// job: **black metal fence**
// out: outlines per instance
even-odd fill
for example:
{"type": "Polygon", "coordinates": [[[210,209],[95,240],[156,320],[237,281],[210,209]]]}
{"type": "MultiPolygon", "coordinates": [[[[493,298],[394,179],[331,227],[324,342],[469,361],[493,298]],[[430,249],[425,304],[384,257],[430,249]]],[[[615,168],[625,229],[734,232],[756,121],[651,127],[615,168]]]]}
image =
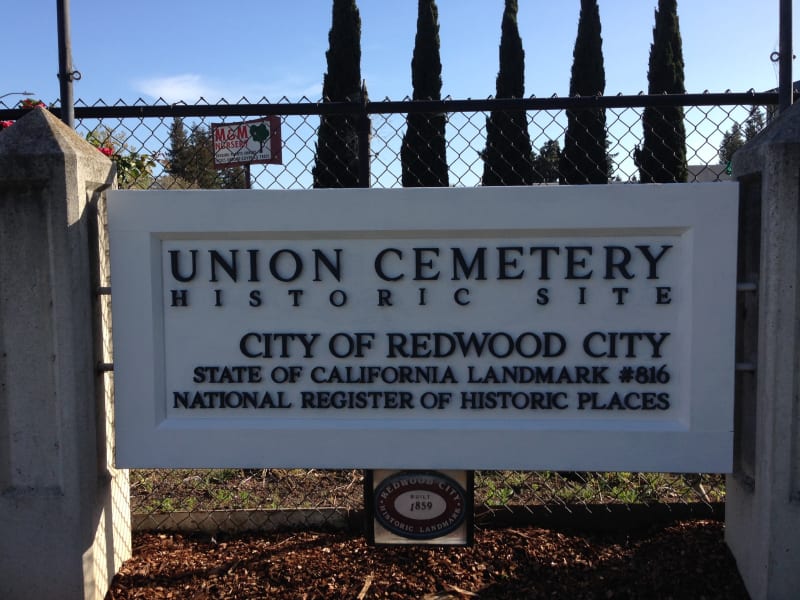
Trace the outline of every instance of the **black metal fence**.
{"type": "MultiPolygon", "coordinates": [[[[724,138],[742,127],[757,106],[769,120],[778,101],[777,93],[750,93],[665,96],[623,96],[497,100],[391,101],[352,103],[298,103],[170,104],[76,103],[76,131],[116,157],[120,186],[146,189],[242,187],[265,189],[311,189],[320,118],[335,114],[357,117],[361,184],[381,188],[401,187],[400,150],[409,112],[446,114],[446,148],[449,184],[455,188],[481,185],[487,119],[492,111],[524,111],[541,184],[556,184],[561,175],[551,150],[563,146],[568,109],[605,109],[610,182],[630,183],[639,180],[635,153],[642,143],[642,115],[646,106],[683,106],[689,181],[718,181],[731,178],[719,154],[724,138]],[[208,146],[211,123],[232,123],[269,114],[282,117],[282,165],[253,165],[249,171],[215,170],[208,146]],[[175,164],[179,151],[188,149],[180,159],[193,165],[179,172],[175,164]]],[[[214,470],[138,470],[131,472],[131,497],[135,528],[238,530],[272,527],[342,526],[362,508],[362,475],[360,471],[218,469],[214,470]]],[[[535,513],[616,506],[660,508],[700,506],[706,515],[717,514],[724,499],[724,476],[716,474],[505,472],[478,472],[475,479],[477,523],[510,516],[518,520],[535,513]]],[[[0,121],[18,119],[25,111],[0,105],[0,121]]]]}
{"type": "MultiPolygon", "coordinates": [[[[633,96],[421,101],[336,102],[264,103],[199,104],[135,103],[130,105],[98,101],[90,105],[79,101],[75,109],[76,130],[99,145],[108,145],[122,163],[123,187],[153,188],[243,187],[247,182],[229,170],[214,171],[212,151],[200,147],[202,139],[209,143],[211,123],[235,122],[266,115],[280,116],[282,124],[283,165],[253,165],[248,178],[251,187],[263,189],[313,188],[313,172],[320,119],[334,115],[350,115],[358,125],[359,151],[370,159],[359,161],[361,186],[381,188],[401,187],[400,150],[409,112],[445,115],[446,155],[450,187],[469,187],[481,184],[486,136],[486,120],[493,111],[525,111],[534,159],[541,166],[538,180],[542,183],[558,183],[561,173],[551,150],[564,147],[567,111],[601,109],[605,111],[608,156],[610,161],[610,182],[631,182],[639,180],[636,151],[642,144],[642,113],[646,107],[683,106],[689,182],[727,180],[726,166],[719,153],[723,138],[738,128],[741,132],[754,107],[759,107],[768,119],[778,100],[777,93],[742,93],[633,96]],[[178,149],[171,133],[177,118],[183,125],[192,154],[194,177],[176,176],[173,160],[178,149]],[[137,169],[135,162],[141,157],[150,162],[137,169]]],[[[20,109],[4,109],[0,102],[0,120],[13,120],[25,113],[20,109]]]]}

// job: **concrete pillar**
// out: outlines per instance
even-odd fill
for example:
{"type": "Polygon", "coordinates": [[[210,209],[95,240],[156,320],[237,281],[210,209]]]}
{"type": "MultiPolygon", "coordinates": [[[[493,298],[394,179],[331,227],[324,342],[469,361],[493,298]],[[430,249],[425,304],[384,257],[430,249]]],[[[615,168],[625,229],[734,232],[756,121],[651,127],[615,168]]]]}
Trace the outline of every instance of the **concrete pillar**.
{"type": "Polygon", "coordinates": [[[104,190],[114,183],[113,163],[47,111],[36,108],[0,135],[0,599],[102,599],[122,561],[130,556],[129,492],[127,472],[112,469],[113,429],[111,425],[112,379],[98,371],[97,362],[108,361],[108,308],[95,297],[108,254],[100,248],[104,190]]]}
{"type": "Polygon", "coordinates": [[[737,310],[737,364],[734,454],[734,472],[727,480],[726,517],[726,539],[752,599],[797,599],[800,582],[800,214],[800,105],[795,104],[734,156],[733,170],[740,183],[740,224],[739,281],[751,287],[740,292],[737,310]]]}

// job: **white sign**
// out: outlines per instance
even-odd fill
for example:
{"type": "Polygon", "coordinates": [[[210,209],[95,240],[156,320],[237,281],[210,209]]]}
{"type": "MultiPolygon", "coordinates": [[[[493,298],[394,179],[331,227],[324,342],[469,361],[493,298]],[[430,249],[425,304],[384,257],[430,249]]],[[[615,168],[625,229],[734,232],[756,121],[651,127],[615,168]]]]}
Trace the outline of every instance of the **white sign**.
{"type": "Polygon", "coordinates": [[[615,470],[721,472],[731,469],[737,185],[716,184],[449,189],[167,192],[114,191],[109,194],[115,358],[117,465],[123,467],[260,467],[615,470]]]}
{"type": "Polygon", "coordinates": [[[266,164],[281,164],[281,148],[280,119],[276,117],[267,117],[259,120],[236,123],[228,123],[212,124],[212,135],[214,151],[214,166],[219,169],[236,166],[261,163],[266,164]]]}

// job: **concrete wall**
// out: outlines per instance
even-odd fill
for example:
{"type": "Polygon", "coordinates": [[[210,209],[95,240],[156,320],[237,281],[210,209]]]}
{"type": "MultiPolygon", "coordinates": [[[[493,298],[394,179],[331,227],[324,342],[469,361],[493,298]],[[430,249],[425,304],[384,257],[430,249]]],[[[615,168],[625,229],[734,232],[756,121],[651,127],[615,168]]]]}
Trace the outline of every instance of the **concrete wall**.
{"type": "Polygon", "coordinates": [[[113,428],[111,408],[113,383],[109,375],[98,374],[97,363],[111,360],[102,325],[109,324],[107,300],[96,301],[95,292],[107,267],[106,252],[101,250],[103,191],[114,183],[113,163],[47,111],[36,108],[0,135],[0,420],[0,598],[74,599],[104,598],[111,577],[130,554],[129,495],[127,472],[112,469],[113,428]]]}
{"type": "Polygon", "coordinates": [[[800,365],[800,153],[800,105],[795,105],[734,156],[733,170],[740,183],[741,218],[740,227],[739,282],[755,284],[754,291],[740,294],[738,309],[737,362],[744,366],[737,375],[734,473],[727,478],[726,537],[749,592],[754,599],[797,599],[800,588],[800,365]]]}

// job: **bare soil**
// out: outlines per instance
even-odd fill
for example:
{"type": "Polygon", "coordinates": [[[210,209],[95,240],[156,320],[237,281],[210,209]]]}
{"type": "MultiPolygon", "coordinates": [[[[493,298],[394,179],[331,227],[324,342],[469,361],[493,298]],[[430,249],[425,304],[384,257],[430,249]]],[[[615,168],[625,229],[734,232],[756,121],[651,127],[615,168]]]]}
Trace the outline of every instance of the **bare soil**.
{"type": "Polygon", "coordinates": [[[134,555],[115,578],[106,600],[159,599],[298,599],[349,598],[361,600],[378,598],[438,600],[475,598],[488,599],[562,598],[567,599],[748,599],[732,557],[724,544],[722,523],[714,520],[689,520],[629,532],[597,533],[528,527],[478,530],[472,547],[369,547],[360,535],[352,533],[294,532],[222,536],[140,533],[134,534],[134,555]]]}

